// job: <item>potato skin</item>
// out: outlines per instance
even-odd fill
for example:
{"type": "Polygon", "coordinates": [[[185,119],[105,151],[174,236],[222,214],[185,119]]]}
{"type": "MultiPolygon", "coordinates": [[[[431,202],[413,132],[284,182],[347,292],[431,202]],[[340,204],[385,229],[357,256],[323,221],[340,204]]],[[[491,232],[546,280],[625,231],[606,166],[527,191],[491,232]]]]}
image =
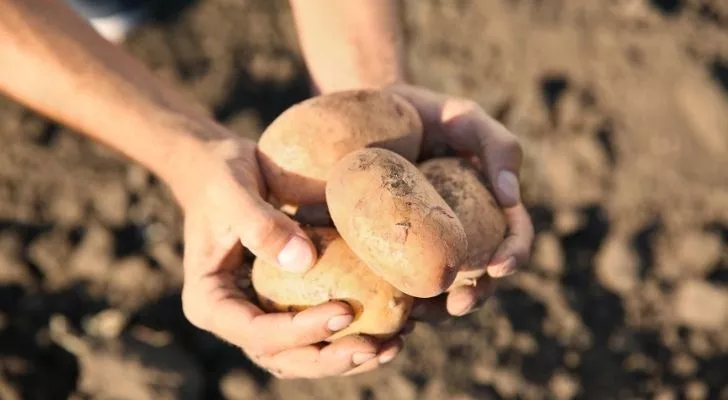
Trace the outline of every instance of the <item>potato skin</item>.
{"type": "Polygon", "coordinates": [[[298,311],[333,300],[345,301],[353,307],[355,318],[351,325],[330,337],[330,341],[352,334],[365,334],[381,340],[386,340],[398,334],[406,322],[412,307],[413,298],[404,294],[375,274],[354,254],[346,243],[333,228],[316,227],[305,229],[319,251],[319,259],[312,269],[303,274],[285,272],[278,267],[256,259],[253,265],[251,281],[263,309],[268,312],[279,312],[298,311]]]}
{"type": "Polygon", "coordinates": [[[355,253],[377,273],[401,291],[415,297],[425,298],[437,296],[450,286],[467,254],[467,241],[464,229],[454,212],[415,166],[402,157],[388,150],[371,148],[356,151],[343,158],[333,171],[327,184],[326,191],[330,214],[337,229],[355,253]]]}
{"type": "Polygon", "coordinates": [[[470,284],[485,273],[485,266],[505,236],[507,224],[502,210],[481,173],[471,163],[464,159],[455,157],[431,159],[420,164],[419,168],[444,200],[453,210],[463,226],[468,240],[468,255],[467,260],[458,274],[452,287],[470,284]]]}
{"type": "Polygon", "coordinates": [[[347,90],[319,96],[303,101],[285,111],[264,131],[258,142],[258,158],[271,195],[283,203],[300,204],[323,203],[325,199],[325,183],[334,164],[351,151],[369,147],[378,147],[391,149],[414,163],[421,151],[423,128],[419,115],[412,105],[396,94],[375,90],[347,90]]]}

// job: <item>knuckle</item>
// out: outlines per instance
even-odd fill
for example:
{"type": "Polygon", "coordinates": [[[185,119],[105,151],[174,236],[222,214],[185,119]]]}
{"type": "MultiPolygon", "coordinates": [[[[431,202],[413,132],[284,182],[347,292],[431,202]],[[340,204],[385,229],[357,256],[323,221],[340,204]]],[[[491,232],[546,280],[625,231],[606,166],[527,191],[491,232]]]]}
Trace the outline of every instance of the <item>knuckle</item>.
{"type": "Polygon", "coordinates": [[[275,220],[271,218],[262,218],[249,228],[245,239],[246,245],[252,249],[263,249],[273,238],[277,230],[278,226],[275,220]]]}
{"type": "Polygon", "coordinates": [[[252,332],[241,332],[246,351],[253,357],[260,359],[264,359],[276,354],[291,346],[279,338],[274,338],[273,336],[252,332]]]}
{"type": "Polygon", "coordinates": [[[503,149],[502,150],[506,152],[510,157],[515,157],[520,160],[523,155],[523,145],[521,140],[516,136],[510,133],[504,140],[502,145],[503,149]]]}

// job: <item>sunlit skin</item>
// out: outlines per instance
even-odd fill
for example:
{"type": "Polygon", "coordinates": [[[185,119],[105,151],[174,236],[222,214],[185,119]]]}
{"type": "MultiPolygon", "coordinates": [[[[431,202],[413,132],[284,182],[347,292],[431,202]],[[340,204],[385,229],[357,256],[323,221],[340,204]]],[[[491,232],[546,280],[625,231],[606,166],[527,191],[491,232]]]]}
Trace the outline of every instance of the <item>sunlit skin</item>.
{"type": "MultiPolygon", "coordinates": [[[[107,42],[61,0],[0,0],[0,90],[11,98],[114,149],[153,172],[171,189],[185,216],[183,309],[191,323],[243,349],[256,363],[280,378],[336,376],[370,371],[392,360],[404,345],[400,337],[381,344],[364,337],[345,337],[323,347],[320,343],[352,322],[352,310],[344,303],[332,302],[297,313],[266,314],[245,298],[234,283],[234,269],[240,265],[243,247],[286,270],[304,272],[317,259],[312,244],[298,225],[263,199],[266,188],[255,157],[256,144],[235,135],[210,117],[205,108],[161,80],[120,47],[107,42]]],[[[493,182],[497,199],[505,211],[510,229],[490,262],[482,267],[489,273],[476,284],[417,304],[413,318],[428,320],[460,316],[476,310],[493,291],[496,278],[512,274],[528,261],[534,228],[520,198],[518,179],[522,154],[518,138],[471,101],[408,84],[397,1],[384,0],[354,1],[328,0],[291,0],[300,43],[315,89],[320,93],[356,88],[379,88],[401,94],[416,107],[425,125],[425,152],[444,143],[464,154],[481,158],[484,175],[493,182]]]]}

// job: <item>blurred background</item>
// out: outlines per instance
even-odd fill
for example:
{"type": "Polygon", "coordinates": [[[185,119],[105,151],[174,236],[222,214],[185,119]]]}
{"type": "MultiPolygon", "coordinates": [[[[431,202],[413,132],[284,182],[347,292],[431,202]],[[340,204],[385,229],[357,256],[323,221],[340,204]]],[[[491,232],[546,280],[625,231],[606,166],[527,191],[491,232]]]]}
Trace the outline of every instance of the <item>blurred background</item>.
{"type": "MultiPolygon", "coordinates": [[[[538,231],[531,267],[504,282],[495,299],[479,312],[440,326],[421,325],[408,337],[405,350],[392,364],[363,376],[315,381],[276,381],[256,369],[239,351],[190,326],[180,310],[182,219],[167,190],[142,168],[6,99],[0,99],[0,399],[334,399],[338,400],[543,399],[728,399],[728,100],[728,2],[721,0],[403,0],[410,71],[416,84],[472,98],[524,139],[527,156],[523,174],[525,196],[538,231]]],[[[158,74],[204,102],[215,116],[243,136],[254,137],[286,107],[309,96],[290,11],[283,0],[206,0],[163,13],[131,37],[126,46],[158,74]]]]}

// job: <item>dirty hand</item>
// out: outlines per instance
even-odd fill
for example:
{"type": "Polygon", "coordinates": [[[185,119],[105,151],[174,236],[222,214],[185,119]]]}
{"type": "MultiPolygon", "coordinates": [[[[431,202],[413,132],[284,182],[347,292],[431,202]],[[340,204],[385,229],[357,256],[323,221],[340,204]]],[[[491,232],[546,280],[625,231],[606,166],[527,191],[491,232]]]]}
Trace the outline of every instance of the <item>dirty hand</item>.
{"type": "Polygon", "coordinates": [[[484,175],[492,184],[497,199],[504,211],[508,225],[507,236],[499,246],[488,264],[482,267],[488,271],[474,287],[460,287],[446,294],[430,299],[422,299],[416,305],[412,316],[418,319],[440,319],[451,315],[460,316],[472,312],[482,305],[494,289],[494,278],[504,277],[512,274],[528,262],[534,235],[532,222],[520,198],[519,175],[522,159],[522,149],[517,137],[496,120],[488,115],[473,101],[441,94],[404,84],[394,84],[387,89],[408,99],[418,111],[423,121],[425,132],[423,153],[428,153],[434,148],[444,145],[467,157],[475,156],[483,168],[484,175]]]}
{"type": "Polygon", "coordinates": [[[241,284],[243,261],[243,245],[256,255],[289,271],[302,272],[310,268],[316,257],[314,247],[298,225],[264,200],[265,187],[258,167],[255,142],[235,137],[206,142],[206,147],[188,152],[187,168],[180,182],[171,185],[185,213],[184,283],[182,297],[184,313],[191,323],[240,348],[261,367],[280,378],[312,378],[357,373],[373,369],[393,358],[403,346],[400,338],[379,345],[371,338],[354,336],[344,337],[326,346],[322,342],[352,322],[354,312],[346,303],[331,302],[296,313],[265,313],[250,301],[241,289],[245,284],[241,284]]]}

